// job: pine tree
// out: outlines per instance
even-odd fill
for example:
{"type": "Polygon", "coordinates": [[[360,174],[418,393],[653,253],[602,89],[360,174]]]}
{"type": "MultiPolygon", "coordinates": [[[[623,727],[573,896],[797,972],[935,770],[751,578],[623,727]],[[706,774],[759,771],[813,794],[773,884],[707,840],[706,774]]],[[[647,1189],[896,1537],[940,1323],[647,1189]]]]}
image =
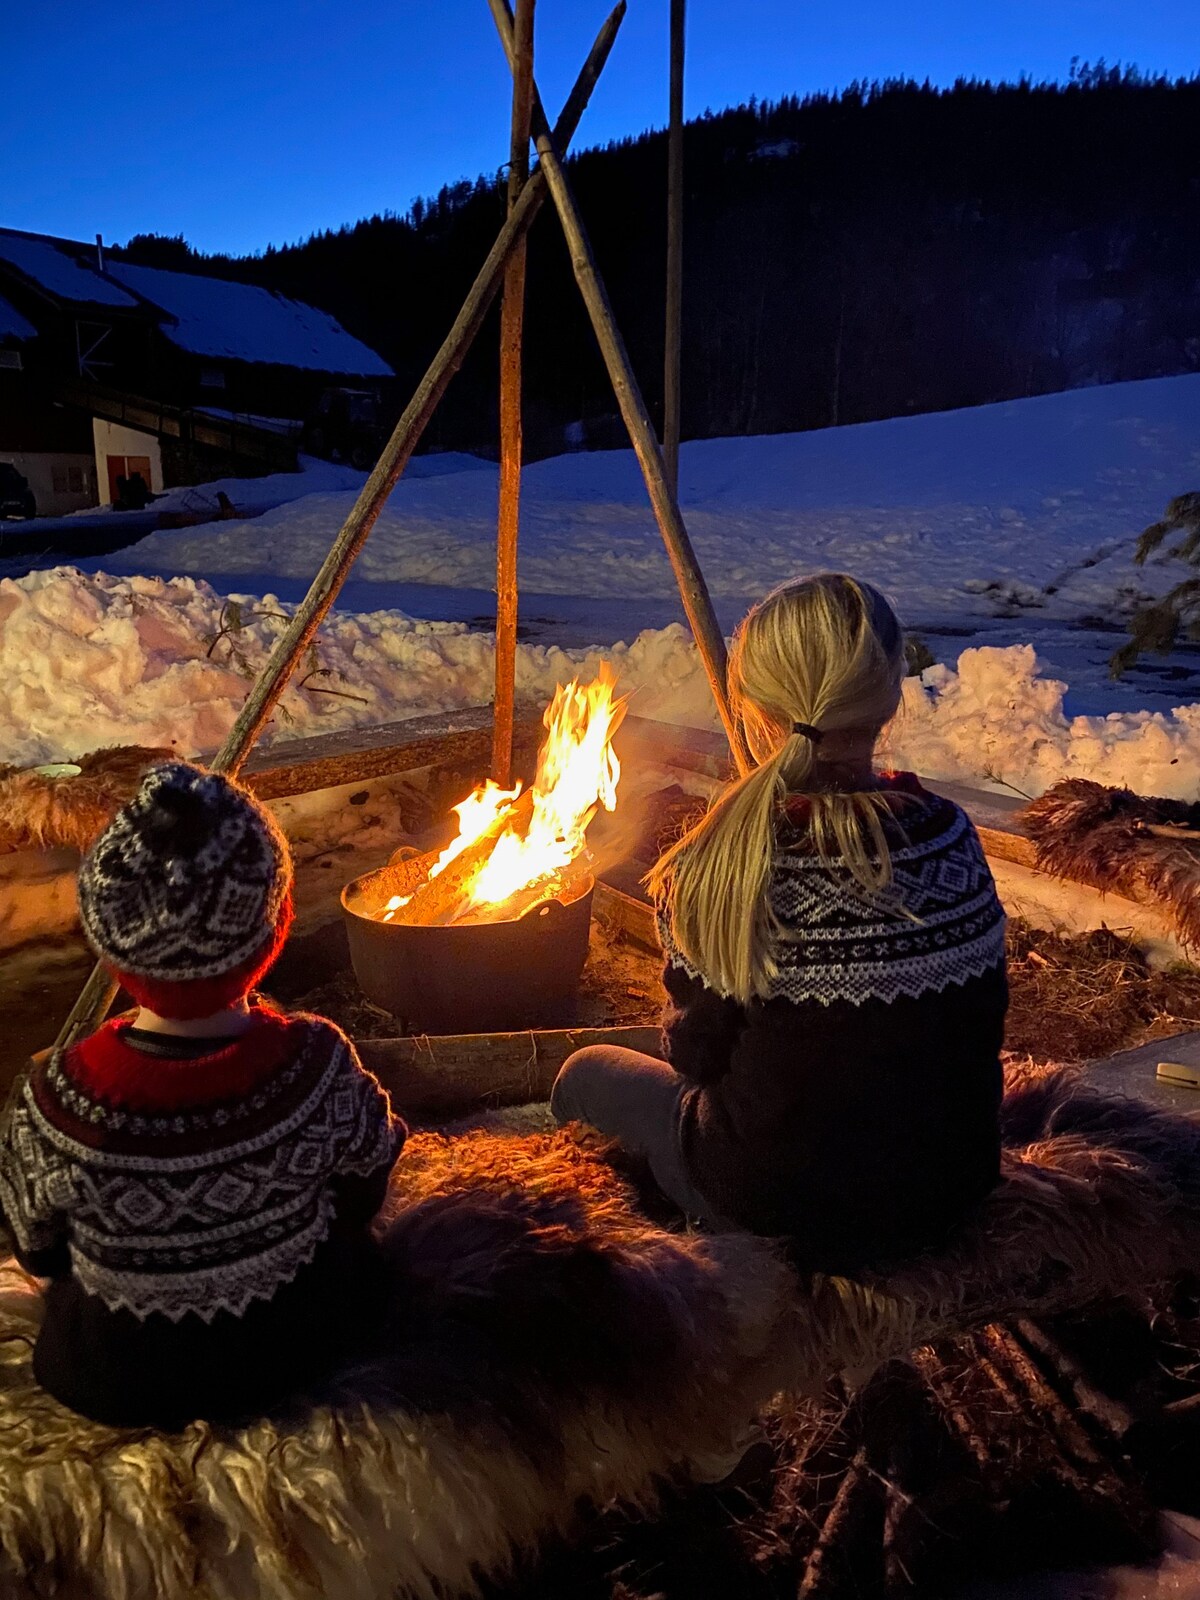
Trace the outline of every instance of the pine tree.
{"type": "MultiPolygon", "coordinates": [[[[1112,676],[1117,677],[1134,664],[1144,651],[1165,656],[1174,647],[1182,632],[1190,641],[1200,641],[1200,576],[1189,576],[1181,579],[1164,597],[1139,609],[1130,623],[1130,640],[1113,655],[1110,665],[1112,676]]],[[[1163,519],[1147,527],[1139,537],[1134,559],[1140,567],[1173,535],[1182,534],[1180,541],[1166,553],[1168,559],[1181,561],[1188,572],[1200,574],[1200,490],[1178,495],[1170,502],[1163,519]]]]}

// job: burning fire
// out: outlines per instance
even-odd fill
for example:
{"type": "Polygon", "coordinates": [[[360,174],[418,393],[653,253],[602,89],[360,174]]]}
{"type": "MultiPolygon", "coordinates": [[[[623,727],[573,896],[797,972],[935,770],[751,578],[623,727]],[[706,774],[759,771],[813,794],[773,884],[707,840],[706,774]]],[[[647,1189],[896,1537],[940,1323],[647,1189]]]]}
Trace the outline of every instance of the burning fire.
{"type": "MultiPolygon", "coordinates": [[[[610,744],[625,714],[626,698],[614,699],[615,677],[604,663],[595,681],[583,687],[577,679],[557,689],[543,719],[548,733],[540,750],[535,781],[529,794],[522,796],[520,785],[506,791],[489,779],[455,808],[460,831],[432,867],[427,882],[432,883],[469,849],[490,834],[494,841],[460,889],[460,903],[448,921],[492,921],[523,913],[558,890],[556,879],[585,852],[587,828],[599,808],[614,810],[621,766],[610,744]]],[[[408,897],[394,896],[383,909],[382,920],[388,921],[423,894],[420,888],[408,897]]]]}

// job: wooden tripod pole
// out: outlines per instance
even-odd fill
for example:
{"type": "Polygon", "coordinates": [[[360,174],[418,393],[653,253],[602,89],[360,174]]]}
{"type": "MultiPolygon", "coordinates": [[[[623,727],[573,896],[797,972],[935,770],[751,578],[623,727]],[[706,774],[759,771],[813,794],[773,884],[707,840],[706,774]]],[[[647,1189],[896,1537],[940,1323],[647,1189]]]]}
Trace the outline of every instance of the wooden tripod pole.
{"type": "MultiPolygon", "coordinates": [[[[501,284],[507,262],[516,243],[525,236],[547,195],[547,181],[540,166],[525,186],[471,288],[455,322],[405,410],[304,599],[283,632],[210,769],[236,775],[260,733],[293,672],[334,601],[354,561],[453,376],[474,339],[501,284]]],[[[598,78],[607,61],[626,10],[626,0],[620,0],[601,29],[557,123],[554,136],[565,144],[573,137],[598,78]]],[[[110,1009],[117,991],[103,966],[96,966],[58,1036],[55,1047],[64,1048],[94,1030],[110,1009]]]]}
{"type": "MultiPolygon", "coordinates": [[[[496,591],[497,597],[493,751],[493,778],[503,787],[511,786],[512,772],[518,601],[517,562],[522,451],[522,360],[527,241],[520,239],[506,266],[501,314],[500,355],[500,456],[496,591]]],[[[508,198],[510,217],[528,177],[533,84],[533,36],[534,0],[517,0],[508,198]]]]}
{"type": "Polygon", "coordinates": [[[683,231],[683,133],[686,0],[670,0],[670,89],[669,112],[666,283],[664,378],[663,449],[667,482],[678,500],[681,427],[681,351],[683,231]]]}
{"type": "MultiPolygon", "coordinates": [[[[627,429],[645,481],[658,525],[669,555],[689,623],[738,769],[746,773],[751,765],[729,704],[726,683],[726,650],[709,595],[674,494],[667,481],[662,454],[572,192],[565,175],[535,84],[532,123],[536,148],[570,249],[574,274],[584,300],[627,429]]],[[[512,17],[507,0],[487,0],[511,66],[515,60],[512,17]]]]}

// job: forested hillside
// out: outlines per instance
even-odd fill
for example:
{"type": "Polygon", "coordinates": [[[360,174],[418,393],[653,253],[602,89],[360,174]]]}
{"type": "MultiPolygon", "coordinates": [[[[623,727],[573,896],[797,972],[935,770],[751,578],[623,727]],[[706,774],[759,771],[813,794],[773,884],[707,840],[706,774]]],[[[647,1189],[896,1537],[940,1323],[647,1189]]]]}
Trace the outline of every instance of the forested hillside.
{"type": "MultiPolygon", "coordinates": [[[[685,438],[804,429],[968,405],[1078,386],[1200,370],[1200,76],[1174,82],[1101,67],[1075,69],[1067,85],[961,83],[946,91],[907,82],[855,86],[838,95],[745,106],[698,119],[686,127],[685,438]]],[[[443,336],[503,217],[502,173],[445,188],[436,198],[248,259],[197,256],[184,241],[143,237],[129,242],[130,258],[256,280],[326,308],[384,355],[400,373],[397,407],[443,336]]],[[[661,403],[666,136],[656,132],[575,157],[571,173],[629,347],[653,410],[661,403]]],[[[562,449],[568,426],[584,421],[591,443],[616,442],[612,401],[549,206],[532,235],[526,341],[527,429],[534,454],[562,449]]],[[[454,384],[429,442],[486,450],[495,438],[495,330],[490,329],[454,384]]]]}

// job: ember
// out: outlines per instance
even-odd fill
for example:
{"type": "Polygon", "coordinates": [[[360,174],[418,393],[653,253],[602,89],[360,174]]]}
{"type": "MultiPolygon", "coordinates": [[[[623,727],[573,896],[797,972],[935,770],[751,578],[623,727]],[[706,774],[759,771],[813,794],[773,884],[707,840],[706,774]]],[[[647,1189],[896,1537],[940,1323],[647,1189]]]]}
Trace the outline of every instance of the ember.
{"type": "Polygon", "coordinates": [[[582,687],[577,679],[558,689],[543,719],[548,732],[540,752],[535,782],[529,791],[502,789],[489,779],[455,808],[459,819],[459,833],[435,861],[424,881],[408,895],[392,895],[383,908],[379,920],[429,926],[488,923],[517,919],[541,903],[559,896],[587,871],[586,830],[599,808],[614,810],[621,767],[610,743],[625,714],[627,700],[614,698],[615,678],[606,663],[593,683],[582,687]]]}

